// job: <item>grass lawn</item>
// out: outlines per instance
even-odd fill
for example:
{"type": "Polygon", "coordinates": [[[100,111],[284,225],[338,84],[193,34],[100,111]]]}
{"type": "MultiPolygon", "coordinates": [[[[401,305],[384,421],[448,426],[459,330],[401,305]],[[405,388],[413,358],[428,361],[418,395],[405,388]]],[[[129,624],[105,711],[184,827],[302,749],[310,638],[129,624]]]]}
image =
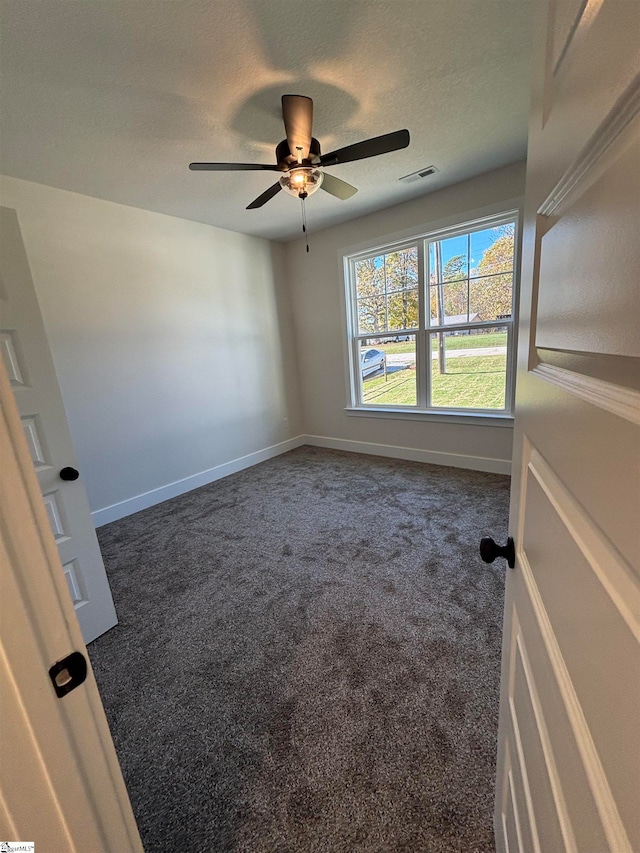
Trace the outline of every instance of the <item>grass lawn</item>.
{"type": "MultiPolygon", "coordinates": [[[[495,347],[507,345],[507,332],[499,332],[497,333],[492,333],[469,335],[449,336],[445,338],[447,350],[466,349],[478,347],[495,347]]],[[[437,349],[437,339],[432,337],[432,349],[437,349]]]]}
{"type": "MultiPolygon", "coordinates": [[[[447,360],[447,374],[439,374],[437,358],[432,361],[432,405],[445,408],[466,408],[503,409],[505,404],[505,383],[506,355],[451,358],[447,360]]],[[[384,405],[417,405],[415,365],[401,370],[387,372],[386,380],[383,374],[367,377],[363,382],[363,403],[384,405]]],[[[405,344],[396,344],[392,346],[402,346],[405,344]]]]}
{"type": "MultiPolygon", "coordinates": [[[[507,346],[507,332],[499,332],[497,333],[492,333],[469,335],[449,336],[445,338],[447,350],[461,349],[465,349],[477,347],[507,346]]],[[[371,344],[371,347],[376,348],[388,353],[409,353],[415,351],[415,341],[379,344],[371,344]]],[[[432,338],[432,349],[437,349],[437,340],[432,338]]],[[[365,348],[369,348],[368,344],[365,348]]]]}
{"type": "Polygon", "coordinates": [[[372,404],[385,405],[416,405],[417,401],[416,382],[416,369],[412,367],[388,373],[385,381],[384,375],[377,374],[366,377],[363,381],[363,402],[372,404]]]}
{"type": "Polygon", "coordinates": [[[442,407],[497,409],[503,409],[505,404],[506,354],[493,356],[463,357],[447,359],[447,373],[443,375],[439,372],[437,358],[432,361],[432,405],[442,407]]]}

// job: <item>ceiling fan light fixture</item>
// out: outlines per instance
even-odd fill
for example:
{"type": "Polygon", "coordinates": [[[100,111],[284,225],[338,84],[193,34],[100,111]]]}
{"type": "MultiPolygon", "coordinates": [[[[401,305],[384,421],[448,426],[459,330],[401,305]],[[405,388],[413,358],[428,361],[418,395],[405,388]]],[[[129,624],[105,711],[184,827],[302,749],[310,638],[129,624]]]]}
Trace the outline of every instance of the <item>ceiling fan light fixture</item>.
{"type": "Polygon", "coordinates": [[[319,169],[311,167],[300,167],[291,170],[280,177],[279,181],[283,189],[291,195],[297,198],[305,198],[316,192],[321,186],[324,176],[319,169]]]}

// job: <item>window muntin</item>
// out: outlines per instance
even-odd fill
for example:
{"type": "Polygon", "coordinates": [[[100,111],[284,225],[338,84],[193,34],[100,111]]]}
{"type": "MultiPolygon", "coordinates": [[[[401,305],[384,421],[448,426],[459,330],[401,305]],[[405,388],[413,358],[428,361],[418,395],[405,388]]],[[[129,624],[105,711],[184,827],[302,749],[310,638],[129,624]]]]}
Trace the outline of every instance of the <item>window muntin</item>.
{"type": "Polygon", "coordinates": [[[516,214],[511,214],[468,225],[349,259],[349,295],[352,336],[352,402],[356,407],[384,407],[436,412],[503,413],[511,410],[514,335],[513,320],[516,214]],[[385,369],[362,377],[360,367],[361,352],[375,347],[385,353],[385,369]]]}
{"type": "Polygon", "coordinates": [[[515,221],[488,228],[484,228],[451,237],[429,241],[429,281],[431,326],[437,326],[485,322],[504,318],[512,313],[514,257],[515,221]]]}
{"type": "Polygon", "coordinates": [[[379,254],[355,261],[352,268],[355,285],[355,297],[358,322],[357,326],[359,334],[382,333],[410,327],[418,327],[418,245],[402,248],[386,254],[379,254]]]}

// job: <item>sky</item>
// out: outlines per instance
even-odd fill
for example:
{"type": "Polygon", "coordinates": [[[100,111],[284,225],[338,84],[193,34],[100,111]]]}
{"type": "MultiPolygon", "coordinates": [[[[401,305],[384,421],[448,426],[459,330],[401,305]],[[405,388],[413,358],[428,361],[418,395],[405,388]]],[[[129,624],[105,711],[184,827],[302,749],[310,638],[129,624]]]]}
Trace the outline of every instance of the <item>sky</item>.
{"type": "MultiPolygon", "coordinates": [[[[469,263],[471,270],[477,268],[485,251],[502,235],[502,226],[498,226],[462,235],[447,238],[441,241],[442,261],[443,269],[452,257],[462,255],[466,258],[469,252],[470,256],[469,263]]],[[[375,267],[381,267],[384,262],[384,256],[380,255],[374,259],[375,267]]],[[[433,243],[430,247],[430,265],[434,267],[433,243]]],[[[466,267],[461,271],[463,276],[467,276],[468,272],[466,267]]]]}
{"type": "MultiPolygon", "coordinates": [[[[501,227],[496,227],[474,232],[469,235],[465,234],[441,240],[442,262],[443,269],[450,258],[460,255],[467,256],[468,248],[470,252],[469,262],[471,269],[475,269],[480,262],[484,253],[502,234],[501,227]]],[[[433,245],[431,251],[431,261],[433,264],[433,245]]],[[[467,270],[463,269],[463,275],[467,275],[467,270]]]]}

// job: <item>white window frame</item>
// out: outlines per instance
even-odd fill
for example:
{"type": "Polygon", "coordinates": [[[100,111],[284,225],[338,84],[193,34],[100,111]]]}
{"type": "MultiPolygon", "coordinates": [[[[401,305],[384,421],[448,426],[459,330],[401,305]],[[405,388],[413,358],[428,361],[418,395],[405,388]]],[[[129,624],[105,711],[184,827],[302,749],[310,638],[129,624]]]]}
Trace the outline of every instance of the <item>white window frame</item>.
{"type": "Polygon", "coordinates": [[[519,282],[519,252],[521,229],[521,211],[516,208],[470,219],[413,236],[380,244],[342,255],[344,272],[349,388],[349,403],[346,408],[350,414],[417,419],[456,420],[460,418],[474,419],[475,423],[504,421],[504,425],[511,425],[515,400],[515,378],[517,339],[517,317],[519,282]],[[429,244],[439,240],[514,222],[515,227],[513,282],[511,319],[461,323],[454,325],[438,325],[431,322],[429,283],[429,244]],[[430,404],[431,389],[430,366],[428,359],[431,333],[442,331],[493,328],[499,326],[507,327],[507,344],[505,409],[442,408],[430,404]],[[418,260],[418,286],[419,326],[382,333],[360,333],[358,324],[355,267],[357,261],[417,246],[418,260]],[[416,335],[416,380],[417,404],[404,406],[366,403],[362,400],[359,349],[361,341],[377,337],[390,337],[397,334],[416,335]]]}

